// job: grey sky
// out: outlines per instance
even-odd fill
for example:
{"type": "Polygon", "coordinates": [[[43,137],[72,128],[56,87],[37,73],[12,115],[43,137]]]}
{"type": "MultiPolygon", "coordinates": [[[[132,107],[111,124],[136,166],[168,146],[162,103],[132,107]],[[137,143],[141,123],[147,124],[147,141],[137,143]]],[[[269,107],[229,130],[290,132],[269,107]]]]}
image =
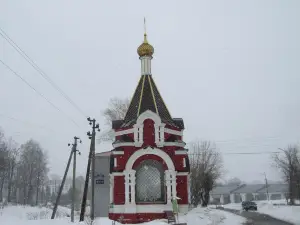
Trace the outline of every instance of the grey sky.
{"type": "MultiPolygon", "coordinates": [[[[55,0],[49,1],[29,0],[25,1],[9,0],[0,0],[0,26],[87,114],[100,120],[101,127],[104,123],[101,113],[111,97],[131,97],[137,84],[140,74],[140,63],[136,50],[143,39],[143,16],[147,17],[147,29],[149,41],[155,48],[152,70],[155,81],[173,117],[182,117],[186,123],[185,140],[188,142],[196,138],[214,140],[222,153],[231,152],[256,152],[277,151],[277,147],[284,147],[291,143],[298,143],[300,136],[300,117],[299,68],[300,36],[299,28],[300,14],[300,1],[273,1],[269,0],[235,1],[230,0],[218,1],[81,1],[77,0],[67,1],[55,0]]],[[[31,137],[39,141],[49,153],[52,172],[62,174],[69,151],[67,145],[74,135],[79,135],[85,143],[78,148],[84,153],[79,159],[78,171],[83,174],[85,170],[89,143],[85,133],[89,128],[85,119],[48,84],[4,39],[0,36],[0,58],[26,79],[64,112],[80,125],[80,130],[66,117],[51,106],[0,64],[0,113],[50,128],[51,131],[14,122],[0,115],[0,124],[7,134],[12,136],[20,143],[31,137]]],[[[224,155],[225,167],[227,171],[226,177],[237,176],[246,181],[263,179],[260,173],[265,171],[270,179],[280,179],[271,166],[270,155],[224,155]]],[[[110,150],[111,144],[97,145],[97,151],[110,150]]]]}

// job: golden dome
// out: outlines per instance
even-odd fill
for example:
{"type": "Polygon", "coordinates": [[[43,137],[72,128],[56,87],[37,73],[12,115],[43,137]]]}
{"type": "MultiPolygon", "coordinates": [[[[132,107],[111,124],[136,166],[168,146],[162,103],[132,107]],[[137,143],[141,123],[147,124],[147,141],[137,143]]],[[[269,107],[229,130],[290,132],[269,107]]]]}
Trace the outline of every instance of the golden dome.
{"type": "Polygon", "coordinates": [[[144,37],[144,42],[138,47],[137,52],[140,57],[145,56],[151,56],[151,58],[154,53],[154,49],[153,46],[148,43],[147,39],[147,35],[145,32],[144,37]]]}

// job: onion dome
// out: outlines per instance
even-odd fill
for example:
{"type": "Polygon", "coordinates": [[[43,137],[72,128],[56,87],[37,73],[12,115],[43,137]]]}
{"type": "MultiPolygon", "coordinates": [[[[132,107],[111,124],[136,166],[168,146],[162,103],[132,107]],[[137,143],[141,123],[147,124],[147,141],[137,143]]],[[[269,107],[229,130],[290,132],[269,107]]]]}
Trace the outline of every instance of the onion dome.
{"type": "Polygon", "coordinates": [[[148,43],[147,39],[147,35],[145,32],[144,37],[144,42],[138,47],[137,52],[140,57],[147,56],[153,57],[151,56],[154,54],[154,50],[153,46],[148,43]]]}

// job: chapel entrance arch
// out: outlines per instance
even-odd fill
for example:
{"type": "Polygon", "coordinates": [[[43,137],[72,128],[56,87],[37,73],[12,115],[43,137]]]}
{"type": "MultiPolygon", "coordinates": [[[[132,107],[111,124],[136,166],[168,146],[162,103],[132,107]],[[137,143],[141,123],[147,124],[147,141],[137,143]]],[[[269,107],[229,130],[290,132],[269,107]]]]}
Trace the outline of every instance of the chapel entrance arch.
{"type": "Polygon", "coordinates": [[[164,173],[164,168],[161,162],[151,159],[146,159],[139,164],[136,168],[136,195],[135,199],[137,204],[140,203],[158,203],[162,204],[166,202],[166,197],[164,179],[165,174],[164,173]]]}

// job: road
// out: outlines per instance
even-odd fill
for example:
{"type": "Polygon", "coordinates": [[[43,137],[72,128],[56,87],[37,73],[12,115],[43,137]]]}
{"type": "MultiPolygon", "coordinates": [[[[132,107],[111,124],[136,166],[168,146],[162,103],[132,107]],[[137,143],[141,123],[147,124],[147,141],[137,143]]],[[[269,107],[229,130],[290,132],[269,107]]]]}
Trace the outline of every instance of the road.
{"type": "Polygon", "coordinates": [[[249,221],[244,225],[293,225],[293,224],[282,221],[269,216],[264,214],[256,213],[258,212],[244,211],[231,209],[227,209],[225,208],[224,210],[241,216],[246,218],[249,221]]]}

